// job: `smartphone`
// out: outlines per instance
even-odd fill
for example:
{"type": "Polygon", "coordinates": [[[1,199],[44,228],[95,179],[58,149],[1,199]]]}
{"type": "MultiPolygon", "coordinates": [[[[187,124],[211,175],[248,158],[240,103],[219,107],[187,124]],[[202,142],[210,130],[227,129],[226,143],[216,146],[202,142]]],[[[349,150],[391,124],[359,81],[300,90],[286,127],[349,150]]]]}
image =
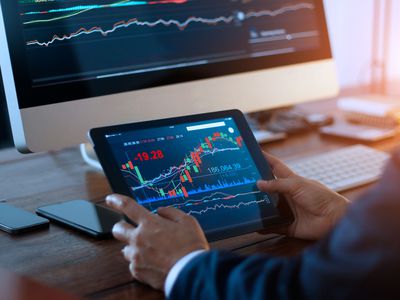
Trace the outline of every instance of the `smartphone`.
{"type": "Polygon", "coordinates": [[[41,216],[45,217],[57,223],[73,228],[90,235],[99,238],[107,238],[112,236],[112,229],[113,225],[123,219],[122,215],[107,208],[97,205],[85,200],[73,200],[62,203],[44,206],[37,209],[36,213],[41,216]]]}
{"type": "Polygon", "coordinates": [[[4,203],[0,203],[0,229],[8,233],[13,234],[17,234],[35,230],[49,227],[49,221],[32,213],[10,205],[4,203]]]}

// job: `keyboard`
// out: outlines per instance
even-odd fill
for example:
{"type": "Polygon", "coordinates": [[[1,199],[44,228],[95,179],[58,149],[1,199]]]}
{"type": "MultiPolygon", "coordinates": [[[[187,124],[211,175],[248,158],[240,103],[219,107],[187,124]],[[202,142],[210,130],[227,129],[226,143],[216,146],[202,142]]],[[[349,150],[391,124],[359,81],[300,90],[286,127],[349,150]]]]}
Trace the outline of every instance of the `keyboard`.
{"type": "Polygon", "coordinates": [[[339,192],[360,186],[377,181],[381,176],[386,163],[391,156],[388,154],[363,145],[356,145],[332,151],[310,157],[287,161],[288,166],[296,173],[301,176],[319,181],[334,191],[339,192]]]}

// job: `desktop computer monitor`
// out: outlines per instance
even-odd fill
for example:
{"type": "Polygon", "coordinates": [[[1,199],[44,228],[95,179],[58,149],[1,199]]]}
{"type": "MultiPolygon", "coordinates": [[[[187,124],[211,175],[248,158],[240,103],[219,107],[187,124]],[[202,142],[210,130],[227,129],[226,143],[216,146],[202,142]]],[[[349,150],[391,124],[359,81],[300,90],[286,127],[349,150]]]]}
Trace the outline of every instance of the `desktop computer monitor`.
{"type": "Polygon", "coordinates": [[[150,1],[130,0],[0,0],[0,62],[15,144],[21,152],[36,152],[61,148],[85,142],[87,131],[93,127],[235,108],[248,112],[287,105],[335,95],[338,90],[327,30],[322,0],[154,0],[150,1]]]}

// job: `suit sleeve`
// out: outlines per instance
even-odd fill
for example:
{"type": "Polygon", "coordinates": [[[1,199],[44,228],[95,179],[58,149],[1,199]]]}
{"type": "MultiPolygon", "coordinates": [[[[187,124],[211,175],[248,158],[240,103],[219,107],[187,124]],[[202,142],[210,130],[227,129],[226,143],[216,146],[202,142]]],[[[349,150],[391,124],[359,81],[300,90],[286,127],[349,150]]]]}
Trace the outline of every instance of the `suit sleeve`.
{"type": "Polygon", "coordinates": [[[170,299],[277,299],[383,299],[400,299],[400,282],[398,278],[400,271],[400,170],[392,161],[386,170],[383,179],[372,191],[355,202],[345,216],[328,236],[296,257],[287,258],[257,255],[247,257],[225,252],[213,251],[197,256],[181,271],[173,287],[170,299]]]}

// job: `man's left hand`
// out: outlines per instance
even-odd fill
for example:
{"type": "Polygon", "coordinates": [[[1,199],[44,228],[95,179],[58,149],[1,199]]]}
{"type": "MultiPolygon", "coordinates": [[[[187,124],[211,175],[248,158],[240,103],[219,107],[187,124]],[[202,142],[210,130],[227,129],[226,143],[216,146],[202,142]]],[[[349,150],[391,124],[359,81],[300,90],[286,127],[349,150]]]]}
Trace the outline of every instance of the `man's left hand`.
{"type": "Polygon", "coordinates": [[[179,259],[194,251],[203,249],[208,250],[209,246],[204,234],[196,219],[179,210],[170,207],[157,209],[158,215],[154,215],[131,198],[119,195],[110,195],[105,199],[108,205],[124,214],[138,226],[135,227],[124,221],[117,223],[113,229],[113,234],[115,238],[127,244],[122,252],[126,260],[130,263],[129,268],[132,275],[135,279],[147,284],[156,289],[163,290],[166,278],[170,270],[179,259]]]}

